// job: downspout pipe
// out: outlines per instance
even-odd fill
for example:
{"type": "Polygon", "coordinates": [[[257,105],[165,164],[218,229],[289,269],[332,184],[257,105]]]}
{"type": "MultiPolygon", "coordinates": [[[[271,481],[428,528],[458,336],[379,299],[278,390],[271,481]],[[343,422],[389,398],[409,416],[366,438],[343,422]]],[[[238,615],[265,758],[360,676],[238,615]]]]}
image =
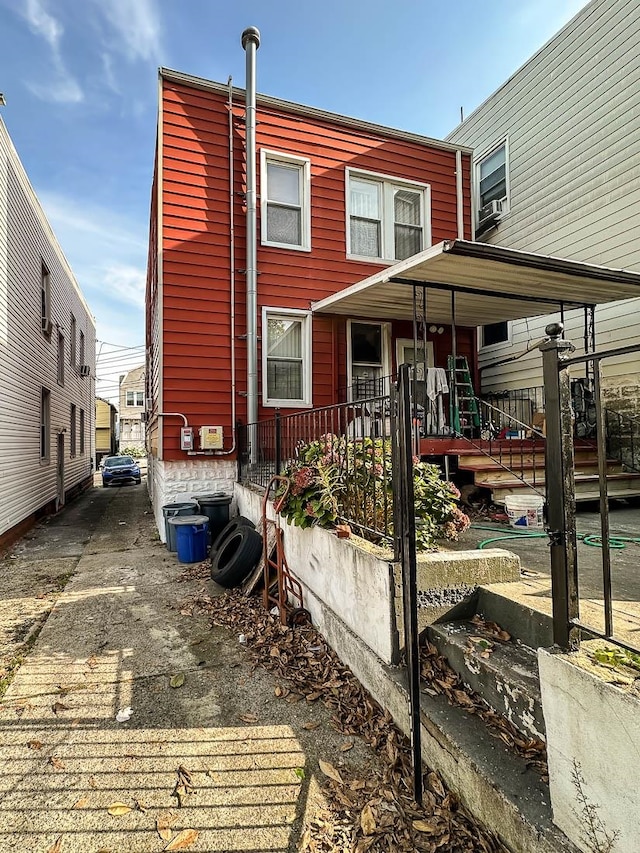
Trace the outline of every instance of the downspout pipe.
{"type": "MultiPolygon", "coordinates": [[[[245,92],[246,114],[245,118],[246,126],[246,310],[247,332],[247,424],[257,423],[258,407],[257,322],[257,200],[256,177],[256,53],[260,43],[260,33],[256,27],[248,27],[242,34],[242,46],[246,53],[246,81],[245,92]]],[[[251,456],[253,460],[256,449],[251,441],[251,456]]]]}

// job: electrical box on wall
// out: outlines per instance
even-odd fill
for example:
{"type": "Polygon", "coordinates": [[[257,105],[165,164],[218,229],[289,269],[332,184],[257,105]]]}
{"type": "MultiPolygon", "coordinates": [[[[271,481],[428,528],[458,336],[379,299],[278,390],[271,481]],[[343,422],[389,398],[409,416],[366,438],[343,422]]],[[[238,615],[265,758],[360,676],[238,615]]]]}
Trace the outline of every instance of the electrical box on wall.
{"type": "Polygon", "coordinates": [[[200,433],[200,447],[204,450],[218,450],[223,448],[223,430],[222,426],[202,426],[199,431],[200,433]]]}
{"type": "Polygon", "coordinates": [[[193,427],[181,427],[181,441],[180,446],[182,451],[189,451],[194,449],[194,444],[193,427]]]}

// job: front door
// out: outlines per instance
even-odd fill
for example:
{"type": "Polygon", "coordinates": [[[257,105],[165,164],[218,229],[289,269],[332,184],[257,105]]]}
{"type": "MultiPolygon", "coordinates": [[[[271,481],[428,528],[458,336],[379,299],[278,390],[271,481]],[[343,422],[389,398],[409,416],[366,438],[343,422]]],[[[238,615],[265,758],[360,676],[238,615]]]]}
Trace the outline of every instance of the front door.
{"type": "Polygon", "coordinates": [[[389,393],[388,381],[391,371],[389,352],[389,325],[385,323],[374,323],[355,321],[348,321],[348,384],[350,392],[349,396],[351,400],[384,395],[389,393]]]}
{"type": "Polygon", "coordinates": [[[64,433],[59,433],[57,437],[57,462],[56,466],[57,482],[56,507],[58,509],[64,506],[65,500],[64,475],[64,452],[65,448],[64,437],[64,433]]]}

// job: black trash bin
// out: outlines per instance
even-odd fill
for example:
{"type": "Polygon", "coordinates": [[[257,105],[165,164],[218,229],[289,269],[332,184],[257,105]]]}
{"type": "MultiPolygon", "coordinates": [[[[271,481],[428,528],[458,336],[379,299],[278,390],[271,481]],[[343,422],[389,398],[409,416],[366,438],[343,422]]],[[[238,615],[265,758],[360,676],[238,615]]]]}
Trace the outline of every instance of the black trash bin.
{"type": "Polygon", "coordinates": [[[162,507],[165,527],[166,547],[171,552],[177,552],[177,545],[175,532],[175,528],[169,524],[169,519],[178,516],[194,515],[197,514],[197,503],[193,500],[170,503],[162,507]]]}
{"type": "Polygon", "coordinates": [[[209,544],[229,522],[229,506],[232,500],[232,496],[223,492],[193,496],[198,503],[201,513],[209,518],[209,544]]]}

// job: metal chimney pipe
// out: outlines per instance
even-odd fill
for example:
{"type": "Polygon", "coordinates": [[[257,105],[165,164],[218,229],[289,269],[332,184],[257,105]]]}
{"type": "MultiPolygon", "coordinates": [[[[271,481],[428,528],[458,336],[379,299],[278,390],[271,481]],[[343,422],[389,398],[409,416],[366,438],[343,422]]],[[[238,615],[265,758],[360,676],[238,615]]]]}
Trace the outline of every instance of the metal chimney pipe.
{"type": "MultiPolygon", "coordinates": [[[[246,127],[246,308],[247,330],[247,423],[252,424],[258,420],[258,375],[257,352],[257,215],[256,160],[256,53],[260,43],[260,33],[256,27],[248,27],[242,34],[242,46],[246,53],[246,78],[245,93],[246,113],[245,117],[246,127]]],[[[257,449],[251,441],[251,458],[253,462],[257,449]]]]}

